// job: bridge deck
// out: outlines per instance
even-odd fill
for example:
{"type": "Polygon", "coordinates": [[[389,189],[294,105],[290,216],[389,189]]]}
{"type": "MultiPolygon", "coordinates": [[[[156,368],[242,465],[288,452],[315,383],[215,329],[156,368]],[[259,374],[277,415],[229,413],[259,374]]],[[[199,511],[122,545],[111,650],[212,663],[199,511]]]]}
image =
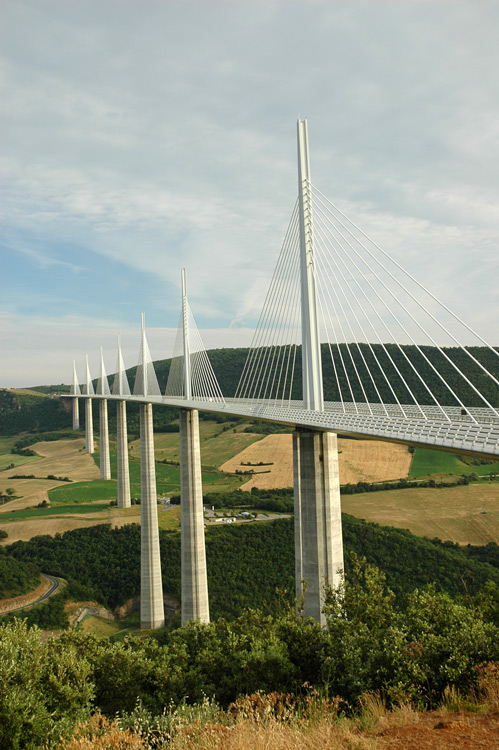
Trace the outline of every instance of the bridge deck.
{"type": "MultiPolygon", "coordinates": [[[[160,406],[197,409],[202,411],[260,420],[299,427],[330,431],[358,438],[382,440],[410,445],[434,448],[450,452],[490,457],[499,456],[499,420],[491,410],[478,408],[462,410],[458,407],[444,407],[445,414],[437,407],[430,406],[365,404],[326,402],[324,412],[305,410],[300,401],[271,405],[263,402],[228,399],[222,402],[209,399],[190,399],[156,396],[139,396],[89,395],[82,394],[75,397],[116,400],[139,403],[150,403],[160,406]]],[[[76,396],[64,395],[68,399],[76,396]]]]}

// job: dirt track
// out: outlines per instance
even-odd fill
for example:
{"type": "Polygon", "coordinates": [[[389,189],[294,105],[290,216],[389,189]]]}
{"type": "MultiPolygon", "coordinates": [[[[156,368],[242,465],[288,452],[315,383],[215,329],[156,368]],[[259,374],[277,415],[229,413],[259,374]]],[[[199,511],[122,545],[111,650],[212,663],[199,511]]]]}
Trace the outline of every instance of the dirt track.
{"type": "MultiPolygon", "coordinates": [[[[408,477],[411,460],[411,455],[406,447],[378,441],[340,439],[338,442],[340,478],[341,484],[349,483],[383,481],[408,477]]],[[[262,440],[252,444],[236,456],[220,466],[221,470],[230,473],[252,469],[256,473],[240,488],[248,491],[253,487],[265,489],[292,487],[293,483],[292,448],[292,435],[269,435],[262,440]],[[259,463],[260,461],[272,464],[261,466],[243,466],[241,462],[259,463]]]]}

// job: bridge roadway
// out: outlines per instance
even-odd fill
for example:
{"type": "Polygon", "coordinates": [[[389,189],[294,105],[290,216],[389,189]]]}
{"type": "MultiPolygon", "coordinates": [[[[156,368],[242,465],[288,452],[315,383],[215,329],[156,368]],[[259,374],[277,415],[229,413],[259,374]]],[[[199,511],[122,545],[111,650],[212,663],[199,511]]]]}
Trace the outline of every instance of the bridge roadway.
{"type": "Polygon", "coordinates": [[[61,394],[63,398],[103,399],[183,408],[272,422],[299,428],[329,431],[356,438],[381,440],[415,446],[434,448],[449,452],[488,458],[499,456],[499,418],[492,410],[485,408],[471,408],[464,410],[458,407],[444,407],[445,416],[437,406],[363,404],[326,402],[324,412],[305,410],[299,401],[271,404],[260,401],[228,398],[223,401],[208,398],[187,400],[181,397],[161,396],[136,396],[85,394],[71,395],[61,394]]]}

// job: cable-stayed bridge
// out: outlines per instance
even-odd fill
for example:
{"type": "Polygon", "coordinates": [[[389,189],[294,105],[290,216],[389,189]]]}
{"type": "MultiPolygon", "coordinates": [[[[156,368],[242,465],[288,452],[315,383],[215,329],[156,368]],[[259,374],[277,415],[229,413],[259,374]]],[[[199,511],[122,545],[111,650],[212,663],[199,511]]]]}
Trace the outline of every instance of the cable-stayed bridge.
{"type": "Polygon", "coordinates": [[[120,345],[113,384],[110,388],[102,357],[99,377],[95,391],[87,362],[84,386],[79,386],[75,366],[72,390],[74,427],[79,427],[78,398],[84,398],[87,452],[93,452],[92,399],[100,400],[101,478],[110,478],[107,424],[107,400],[118,400],[118,506],[129,504],[128,459],[126,448],[126,402],[139,402],[141,411],[142,521],[143,544],[142,623],[155,628],[163,619],[157,524],[152,406],[178,406],[180,411],[182,538],[182,619],[209,619],[204,540],[198,422],[198,410],[287,424],[296,427],[293,438],[297,596],[305,592],[305,610],[320,621],[323,584],[336,585],[343,563],[336,435],[341,434],[430,447],[481,456],[499,456],[499,352],[443,304],[311,183],[306,120],[298,122],[298,197],[236,393],[229,398],[222,393],[187,300],[185,272],[182,272],[182,309],[166,390],[161,393],[149,350],[143,315],[139,360],[133,389],[128,383],[120,345]],[[324,384],[327,380],[328,401],[324,397],[324,384]]]}

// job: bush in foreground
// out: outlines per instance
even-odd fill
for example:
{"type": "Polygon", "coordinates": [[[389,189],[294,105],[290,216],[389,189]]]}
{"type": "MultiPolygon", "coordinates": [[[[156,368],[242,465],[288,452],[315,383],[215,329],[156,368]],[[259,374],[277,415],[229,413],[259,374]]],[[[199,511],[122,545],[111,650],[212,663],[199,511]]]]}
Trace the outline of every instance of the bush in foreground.
{"type": "MultiPolygon", "coordinates": [[[[273,714],[291,711],[300,716],[314,696],[339,697],[331,704],[351,713],[366,694],[382,694],[389,707],[408,700],[417,707],[432,708],[447,696],[466,695],[478,690],[485,673],[483,663],[499,661],[499,631],[493,622],[484,621],[478,608],[456,603],[446,594],[429,589],[411,593],[403,610],[395,607],[395,596],[386,586],[384,577],[377,569],[354,556],[351,576],[339,592],[328,592],[326,604],[327,630],[286,606],[278,617],[249,609],[231,623],[221,618],[209,624],[190,623],[185,627],[157,633],[155,637],[129,638],[128,642],[115,643],[78,631],[65,631],[58,640],[42,641],[38,630],[18,621],[0,626],[0,734],[0,748],[38,748],[46,737],[50,747],[59,735],[70,736],[76,723],[88,721],[92,712],[120,718],[121,728],[147,727],[168,734],[167,716],[199,718],[200,711],[232,715],[258,703],[244,698],[258,693],[289,696],[285,701],[276,698],[273,714]]],[[[488,669],[490,684],[495,674],[488,669]]]]}

